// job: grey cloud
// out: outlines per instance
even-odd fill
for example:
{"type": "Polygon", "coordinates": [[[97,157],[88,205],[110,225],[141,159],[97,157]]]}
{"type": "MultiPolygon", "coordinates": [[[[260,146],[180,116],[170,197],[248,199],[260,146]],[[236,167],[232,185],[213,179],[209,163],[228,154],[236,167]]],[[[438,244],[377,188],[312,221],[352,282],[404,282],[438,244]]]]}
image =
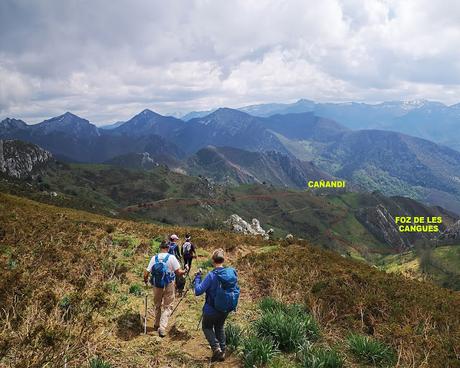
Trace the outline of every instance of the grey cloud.
{"type": "Polygon", "coordinates": [[[348,100],[375,101],[386,99],[431,98],[453,103],[460,92],[459,66],[460,52],[456,46],[460,43],[460,7],[457,0],[432,1],[428,0],[335,0],[311,1],[297,0],[235,1],[125,0],[113,1],[93,0],[45,1],[2,0],[0,6],[0,117],[12,115],[35,122],[69,109],[97,123],[123,119],[147,107],[166,113],[191,109],[207,109],[222,105],[234,107],[249,103],[295,100],[302,97],[338,101],[348,100]]]}

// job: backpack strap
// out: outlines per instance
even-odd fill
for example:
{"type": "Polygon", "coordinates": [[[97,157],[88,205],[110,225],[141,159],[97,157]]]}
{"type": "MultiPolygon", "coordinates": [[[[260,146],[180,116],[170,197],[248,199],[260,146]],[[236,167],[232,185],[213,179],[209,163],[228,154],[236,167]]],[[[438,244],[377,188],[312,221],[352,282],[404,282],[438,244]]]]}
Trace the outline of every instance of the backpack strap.
{"type": "Polygon", "coordinates": [[[157,254],[155,257],[155,264],[158,263],[159,263],[159,259],[157,254]]]}
{"type": "Polygon", "coordinates": [[[168,253],[163,260],[164,263],[167,263],[169,258],[170,254],[168,253]]]}

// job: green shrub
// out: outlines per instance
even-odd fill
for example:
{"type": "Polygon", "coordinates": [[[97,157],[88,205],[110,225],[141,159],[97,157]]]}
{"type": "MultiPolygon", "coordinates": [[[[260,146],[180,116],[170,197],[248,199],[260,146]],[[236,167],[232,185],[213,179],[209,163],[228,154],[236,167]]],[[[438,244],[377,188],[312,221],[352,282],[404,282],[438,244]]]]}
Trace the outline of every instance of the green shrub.
{"type": "Polygon", "coordinates": [[[242,335],[242,330],[240,326],[230,322],[226,324],[225,329],[226,340],[227,346],[229,350],[234,351],[238,349],[241,343],[242,335]]]}
{"type": "Polygon", "coordinates": [[[259,308],[264,312],[282,311],[290,315],[297,315],[295,314],[304,315],[308,315],[308,312],[304,306],[299,304],[292,304],[288,305],[272,297],[266,297],[261,300],[259,304],[259,308]]]}
{"type": "Polygon", "coordinates": [[[201,269],[205,270],[213,268],[213,264],[211,260],[207,260],[202,262],[198,265],[198,268],[203,268],[201,269]]]}
{"type": "Polygon", "coordinates": [[[301,349],[298,355],[302,368],[339,368],[343,367],[343,360],[337,351],[329,348],[315,347],[311,347],[310,345],[306,345],[305,347],[301,349]]]}
{"type": "Polygon", "coordinates": [[[254,326],[257,335],[270,337],[278,346],[280,350],[287,352],[293,352],[308,341],[316,340],[319,336],[319,327],[314,318],[303,310],[299,310],[299,307],[287,306],[286,307],[278,306],[271,311],[264,312],[259,320],[255,321],[254,326]]]}
{"type": "Polygon", "coordinates": [[[112,366],[110,363],[106,362],[101,358],[100,357],[96,357],[90,360],[89,368],[112,368],[112,366]]]}
{"type": "Polygon", "coordinates": [[[264,312],[282,311],[286,311],[286,305],[272,297],[264,297],[259,303],[259,308],[264,312]]]}
{"type": "Polygon", "coordinates": [[[129,289],[129,293],[134,295],[137,296],[141,296],[143,293],[143,289],[141,285],[137,284],[132,284],[129,289]]]}
{"type": "Polygon", "coordinates": [[[390,366],[394,365],[395,357],[394,351],[390,347],[383,343],[368,336],[353,334],[348,337],[348,347],[351,352],[359,361],[375,365],[381,367],[390,366]]]}
{"type": "Polygon", "coordinates": [[[257,336],[251,336],[243,341],[243,363],[245,368],[264,367],[278,352],[275,343],[270,339],[257,336]]]}

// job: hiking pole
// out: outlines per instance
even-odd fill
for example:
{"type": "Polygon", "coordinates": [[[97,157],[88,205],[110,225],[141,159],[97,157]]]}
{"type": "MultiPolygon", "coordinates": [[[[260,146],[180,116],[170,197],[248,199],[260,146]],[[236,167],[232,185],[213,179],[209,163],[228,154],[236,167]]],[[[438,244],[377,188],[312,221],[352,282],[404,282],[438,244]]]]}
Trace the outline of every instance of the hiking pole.
{"type": "Polygon", "coordinates": [[[188,292],[191,288],[191,283],[188,288],[185,291],[183,295],[180,299],[179,301],[171,313],[170,316],[172,316],[179,306],[182,301],[186,296],[188,292]]]}
{"type": "Polygon", "coordinates": [[[147,334],[147,318],[148,304],[148,297],[147,293],[145,293],[144,300],[144,308],[145,306],[144,313],[145,311],[144,318],[144,334],[147,334]]]}

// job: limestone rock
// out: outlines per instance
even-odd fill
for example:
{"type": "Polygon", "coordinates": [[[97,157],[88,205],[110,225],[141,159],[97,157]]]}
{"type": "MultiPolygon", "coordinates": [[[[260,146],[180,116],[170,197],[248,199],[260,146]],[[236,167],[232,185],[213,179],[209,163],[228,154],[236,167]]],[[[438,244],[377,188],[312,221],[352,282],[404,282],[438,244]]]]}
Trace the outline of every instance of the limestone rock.
{"type": "Polygon", "coordinates": [[[443,232],[440,234],[439,239],[442,240],[455,240],[460,238],[460,220],[455,223],[449,227],[443,232]]]}
{"type": "Polygon", "coordinates": [[[261,226],[259,220],[254,218],[251,223],[246,222],[246,221],[236,214],[232,214],[228,220],[224,222],[232,231],[249,235],[261,235],[264,239],[268,239],[270,237],[265,230],[261,226]]]}
{"type": "Polygon", "coordinates": [[[12,140],[0,140],[0,173],[13,178],[20,179],[28,177],[45,165],[48,162],[52,159],[52,154],[33,144],[12,140]]]}

